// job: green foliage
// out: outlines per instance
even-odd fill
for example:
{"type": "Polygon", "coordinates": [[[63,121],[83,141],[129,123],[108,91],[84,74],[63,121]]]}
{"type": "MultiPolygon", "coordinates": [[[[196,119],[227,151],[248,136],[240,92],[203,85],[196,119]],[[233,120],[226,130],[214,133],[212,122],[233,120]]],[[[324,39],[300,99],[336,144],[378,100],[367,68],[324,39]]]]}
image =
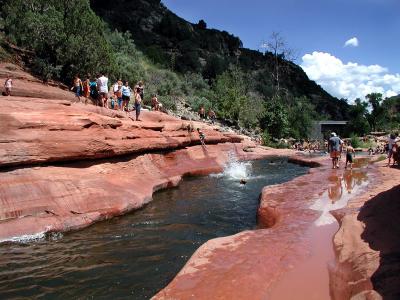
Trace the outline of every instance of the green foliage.
{"type": "Polygon", "coordinates": [[[217,112],[220,117],[232,120],[238,120],[241,108],[249,106],[248,105],[246,94],[247,88],[245,75],[238,67],[232,67],[221,75],[218,76],[215,82],[213,87],[215,94],[216,99],[215,100],[216,108],[217,112]]]}
{"type": "Polygon", "coordinates": [[[290,128],[288,130],[288,134],[292,137],[297,139],[306,138],[309,134],[313,124],[313,121],[317,119],[315,112],[315,108],[306,97],[295,98],[294,104],[288,109],[288,124],[290,124],[290,128]]]}
{"type": "Polygon", "coordinates": [[[370,131],[370,126],[366,117],[368,115],[368,111],[367,108],[368,104],[366,102],[362,102],[360,99],[356,99],[355,104],[350,106],[349,113],[349,122],[347,127],[347,131],[361,136],[364,135],[370,131]]]}
{"type": "Polygon", "coordinates": [[[382,99],[382,94],[378,93],[372,93],[367,95],[366,96],[366,100],[367,99],[372,109],[371,113],[367,115],[367,118],[372,130],[375,131],[383,128],[380,126],[379,121],[383,119],[384,111],[381,105],[382,99]]]}
{"type": "Polygon", "coordinates": [[[269,130],[264,130],[261,136],[262,142],[262,144],[266,146],[270,144],[271,140],[271,137],[268,131],[269,130]]]}
{"type": "Polygon", "coordinates": [[[261,121],[261,126],[263,129],[267,129],[270,135],[276,138],[281,138],[287,135],[289,131],[289,126],[288,113],[286,109],[282,103],[278,100],[276,100],[267,102],[266,106],[266,110],[264,115],[261,121]]]}
{"type": "Polygon", "coordinates": [[[353,148],[360,148],[361,146],[361,142],[359,137],[353,134],[351,134],[350,137],[350,141],[353,148]]]}
{"type": "Polygon", "coordinates": [[[248,129],[252,129],[258,127],[260,123],[260,119],[264,116],[265,112],[264,104],[265,100],[261,95],[255,92],[248,92],[246,96],[246,100],[245,105],[241,105],[239,111],[239,115],[238,120],[240,126],[248,129]]]}
{"type": "Polygon", "coordinates": [[[34,69],[45,79],[56,76],[57,79],[72,78],[75,73],[93,73],[101,68],[105,71],[109,71],[114,64],[114,59],[111,47],[104,36],[104,23],[90,10],[89,0],[80,0],[62,1],[50,0],[46,1],[34,0],[27,1],[21,0],[6,0],[4,7],[4,29],[10,39],[20,46],[35,52],[37,58],[34,64],[34,69]],[[44,68],[44,64],[50,65],[44,68]]]}
{"type": "Polygon", "coordinates": [[[176,97],[169,95],[165,95],[167,96],[163,96],[159,99],[163,106],[163,108],[168,110],[175,111],[176,109],[176,97]]]}
{"type": "Polygon", "coordinates": [[[186,98],[187,102],[193,110],[197,112],[200,108],[202,106],[205,108],[206,112],[211,108],[212,108],[212,103],[208,99],[204,97],[194,96],[190,96],[186,98]]]}

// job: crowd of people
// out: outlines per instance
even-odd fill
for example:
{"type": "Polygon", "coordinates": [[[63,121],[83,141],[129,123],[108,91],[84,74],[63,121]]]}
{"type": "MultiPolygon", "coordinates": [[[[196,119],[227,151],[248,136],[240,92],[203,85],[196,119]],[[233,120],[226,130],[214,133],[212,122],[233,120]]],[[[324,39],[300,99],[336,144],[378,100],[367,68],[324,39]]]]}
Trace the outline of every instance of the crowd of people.
{"type": "MultiPolygon", "coordinates": [[[[109,80],[105,74],[101,73],[95,78],[86,77],[84,81],[80,79],[79,75],[75,75],[71,89],[75,94],[79,102],[81,102],[81,98],[84,97],[84,103],[87,104],[88,98],[92,100],[94,104],[100,106],[111,109],[119,110],[127,112],[135,110],[136,114],[136,120],[139,121],[140,114],[144,97],[144,85],[142,81],[139,81],[132,89],[128,81],[123,81],[119,79],[113,84],[109,86],[109,80]],[[133,100],[132,109],[129,105],[131,100],[133,100]]],[[[162,105],[159,101],[157,95],[153,94],[151,100],[151,106],[154,111],[162,111],[162,105]]]]}

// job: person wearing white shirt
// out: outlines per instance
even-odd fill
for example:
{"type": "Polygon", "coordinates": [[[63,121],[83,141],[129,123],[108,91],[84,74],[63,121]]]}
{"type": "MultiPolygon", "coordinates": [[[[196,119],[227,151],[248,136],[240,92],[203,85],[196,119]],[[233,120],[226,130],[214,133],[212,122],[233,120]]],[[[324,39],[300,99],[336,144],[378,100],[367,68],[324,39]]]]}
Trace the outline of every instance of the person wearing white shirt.
{"type": "Polygon", "coordinates": [[[6,96],[10,96],[11,94],[12,87],[13,83],[12,78],[11,80],[10,76],[7,76],[7,78],[4,84],[5,90],[5,94],[6,96]]]}
{"type": "Polygon", "coordinates": [[[100,96],[101,102],[103,107],[107,107],[108,91],[108,79],[103,72],[101,75],[101,77],[99,77],[97,81],[97,85],[100,96]]]}

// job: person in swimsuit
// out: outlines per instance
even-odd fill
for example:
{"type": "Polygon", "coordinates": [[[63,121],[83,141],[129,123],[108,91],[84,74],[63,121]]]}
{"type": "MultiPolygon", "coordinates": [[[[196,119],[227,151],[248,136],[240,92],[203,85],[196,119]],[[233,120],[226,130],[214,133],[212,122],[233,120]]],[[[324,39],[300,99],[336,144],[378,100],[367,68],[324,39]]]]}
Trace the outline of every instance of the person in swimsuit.
{"type": "Polygon", "coordinates": [[[136,117],[136,121],[142,121],[139,118],[141,112],[141,108],[142,98],[140,92],[142,91],[138,88],[137,87],[135,94],[135,104],[136,117]]]}
{"type": "Polygon", "coordinates": [[[197,128],[197,133],[198,131],[200,141],[203,147],[204,145],[205,147],[205,137],[204,133],[199,129],[201,128],[197,128]]]}
{"type": "Polygon", "coordinates": [[[79,102],[81,102],[80,97],[81,97],[82,87],[82,82],[78,75],[77,74],[74,78],[73,82],[73,86],[72,86],[71,90],[74,91],[75,95],[78,99],[79,102]]]}
{"type": "Polygon", "coordinates": [[[85,98],[85,104],[87,104],[87,101],[90,95],[90,76],[87,76],[85,80],[83,82],[83,95],[85,98]]]}
{"type": "Polygon", "coordinates": [[[345,169],[347,169],[348,162],[350,165],[350,169],[352,169],[353,160],[353,156],[355,153],[355,151],[351,144],[351,143],[347,146],[346,151],[346,158],[345,169]]]}

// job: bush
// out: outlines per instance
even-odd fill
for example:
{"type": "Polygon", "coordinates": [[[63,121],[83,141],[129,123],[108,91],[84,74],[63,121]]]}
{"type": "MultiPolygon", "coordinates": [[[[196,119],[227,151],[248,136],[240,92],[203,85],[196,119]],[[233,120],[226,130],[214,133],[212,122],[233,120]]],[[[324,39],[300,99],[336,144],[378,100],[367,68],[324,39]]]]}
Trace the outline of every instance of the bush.
{"type": "Polygon", "coordinates": [[[361,142],[359,138],[360,137],[355,136],[357,135],[352,134],[350,137],[351,144],[353,148],[360,148],[361,146],[361,142]]]}
{"type": "Polygon", "coordinates": [[[176,106],[176,98],[173,96],[162,96],[164,97],[160,97],[160,99],[159,99],[162,104],[164,109],[172,111],[176,111],[177,107],[176,106]]]}

